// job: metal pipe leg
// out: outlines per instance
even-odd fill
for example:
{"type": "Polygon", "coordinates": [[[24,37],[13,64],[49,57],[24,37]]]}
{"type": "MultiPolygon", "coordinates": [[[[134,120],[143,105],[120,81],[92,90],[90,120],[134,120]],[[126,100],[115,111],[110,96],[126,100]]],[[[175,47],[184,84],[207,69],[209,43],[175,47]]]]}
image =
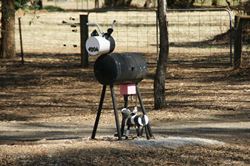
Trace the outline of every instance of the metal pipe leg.
{"type": "Polygon", "coordinates": [[[110,85],[111,94],[112,98],[113,107],[115,116],[116,127],[118,136],[118,140],[121,140],[122,139],[121,135],[121,131],[119,122],[119,118],[117,110],[116,103],[115,95],[113,85],[110,85]]]}
{"type": "Polygon", "coordinates": [[[153,136],[151,136],[149,131],[148,126],[144,126],[146,135],[146,137],[148,140],[153,136]]]}
{"type": "MultiPolygon", "coordinates": [[[[140,92],[137,84],[136,86],[136,91],[139,101],[142,111],[143,115],[147,115],[146,114],[145,108],[142,101],[140,92]]],[[[153,137],[152,131],[150,125],[150,124],[149,122],[145,128],[147,130],[150,137],[153,137]]]]}
{"type": "Polygon", "coordinates": [[[128,106],[128,98],[129,96],[128,95],[124,95],[124,108],[127,108],[128,106]]]}
{"type": "Polygon", "coordinates": [[[96,118],[94,126],[92,133],[91,139],[95,139],[95,137],[99,121],[102,109],[103,103],[105,96],[106,89],[106,85],[104,85],[102,91],[99,105],[96,118]]]}
{"type": "Polygon", "coordinates": [[[127,129],[125,134],[126,138],[127,140],[130,133],[130,126],[127,126],[127,129]]]}
{"type": "MultiPolygon", "coordinates": [[[[123,137],[125,128],[126,122],[126,120],[123,114],[122,116],[121,129],[121,134],[123,137]]],[[[128,106],[128,95],[124,95],[124,108],[127,108],[128,106]]]]}
{"type": "Polygon", "coordinates": [[[121,129],[121,135],[124,136],[124,132],[126,123],[126,120],[123,114],[122,116],[121,129]]]}
{"type": "Polygon", "coordinates": [[[150,122],[149,122],[146,127],[148,131],[150,137],[153,138],[154,138],[153,134],[152,133],[150,122]]]}
{"type": "Polygon", "coordinates": [[[138,137],[142,136],[141,135],[141,130],[139,129],[141,129],[139,125],[138,127],[136,127],[137,138],[138,137]]]}

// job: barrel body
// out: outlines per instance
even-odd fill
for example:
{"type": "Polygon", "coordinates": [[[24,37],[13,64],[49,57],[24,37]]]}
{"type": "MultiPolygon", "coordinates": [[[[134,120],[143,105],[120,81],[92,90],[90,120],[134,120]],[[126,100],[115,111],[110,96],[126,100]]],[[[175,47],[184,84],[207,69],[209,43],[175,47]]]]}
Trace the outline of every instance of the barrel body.
{"type": "Polygon", "coordinates": [[[100,56],[96,61],[94,65],[94,70],[95,76],[98,81],[99,82],[104,85],[122,84],[131,83],[137,83],[139,82],[146,76],[147,72],[147,64],[145,59],[142,54],[136,53],[111,53],[113,54],[108,54],[100,56]]]}

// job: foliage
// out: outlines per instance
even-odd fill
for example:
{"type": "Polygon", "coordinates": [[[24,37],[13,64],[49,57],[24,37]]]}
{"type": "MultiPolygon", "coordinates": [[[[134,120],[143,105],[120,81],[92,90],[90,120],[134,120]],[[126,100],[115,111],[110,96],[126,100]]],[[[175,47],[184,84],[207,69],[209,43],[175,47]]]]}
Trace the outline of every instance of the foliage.
{"type": "Polygon", "coordinates": [[[192,7],[195,1],[196,0],[167,0],[168,6],[168,7],[173,8],[187,8],[192,7]]]}
{"type": "Polygon", "coordinates": [[[42,8],[50,12],[57,12],[60,11],[58,12],[63,11],[65,10],[61,8],[56,6],[48,5],[49,6],[45,6],[42,8]]]}
{"type": "Polygon", "coordinates": [[[21,9],[25,9],[23,10],[30,9],[40,9],[41,7],[39,4],[40,1],[41,3],[41,0],[15,0],[15,8],[16,10],[21,9]]]}
{"type": "Polygon", "coordinates": [[[104,0],[104,6],[107,7],[126,7],[130,6],[130,5],[132,1],[133,0],[104,0]]]}
{"type": "Polygon", "coordinates": [[[244,5],[244,10],[247,15],[250,15],[250,0],[249,0],[245,2],[244,5]]]}
{"type": "Polygon", "coordinates": [[[28,2],[31,0],[15,0],[14,4],[15,2],[15,8],[16,10],[22,8],[20,9],[24,9],[28,8],[28,2]]]}

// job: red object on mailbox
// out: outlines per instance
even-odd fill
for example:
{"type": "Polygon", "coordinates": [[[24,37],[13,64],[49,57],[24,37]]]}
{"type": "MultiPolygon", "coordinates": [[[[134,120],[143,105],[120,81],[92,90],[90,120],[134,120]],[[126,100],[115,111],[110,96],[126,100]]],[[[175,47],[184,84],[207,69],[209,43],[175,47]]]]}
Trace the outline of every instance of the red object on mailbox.
{"type": "Polygon", "coordinates": [[[136,93],[136,85],[134,84],[124,84],[120,85],[120,94],[123,95],[135,95],[136,93]]]}

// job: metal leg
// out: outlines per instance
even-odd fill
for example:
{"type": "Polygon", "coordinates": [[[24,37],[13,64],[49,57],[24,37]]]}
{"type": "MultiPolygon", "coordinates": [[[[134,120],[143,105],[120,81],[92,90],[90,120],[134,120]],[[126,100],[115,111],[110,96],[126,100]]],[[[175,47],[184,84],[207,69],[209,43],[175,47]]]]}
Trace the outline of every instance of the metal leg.
{"type": "Polygon", "coordinates": [[[143,128],[145,128],[146,138],[149,140],[152,136],[150,134],[148,125],[143,128]]]}
{"type": "Polygon", "coordinates": [[[121,134],[123,137],[124,133],[125,127],[126,123],[125,125],[126,121],[126,120],[123,114],[122,113],[122,117],[121,128],[121,134]]]}
{"type": "Polygon", "coordinates": [[[139,125],[137,128],[136,126],[136,129],[137,137],[141,137],[141,129],[139,125]]]}
{"type": "Polygon", "coordinates": [[[99,105],[97,114],[94,126],[92,133],[91,139],[95,139],[96,132],[98,125],[100,117],[103,104],[103,103],[105,96],[106,89],[106,85],[103,85],[103,87],[102,91],[99,105]]]}
{"type": "Polygon", "coordinates": [[[144,128],[144,127],[141,127],[140,134],[141,138],[143,135],[144,130],[143,132],[144,128]]]}
{"type": "MultiPolygon", "coordinates": [[[[122,117],[121,128],[121,134],[123,137],[124,133],[126,123],[126,120],[123,114],[122,113],[122,117]]],[[[128,104],[128,95],[124,95],[124,108],[127,108],[128,104]]]]}
{"type": "MultiPolygon", "coordinates": [[[[139,101],[142,111],[143,115],[147,115],[146,114],[145,108],[142,101],[140,92],[137,84],[136,86],[136,91],[139,101]]],[[[147,135],[147,131],[149,135],[151,137],[153,137],[152,131],[150,125],[150,124],[149,122],[147,126],[145,126],[145,131],[147,135]]]]}
{"type": "Polygon", "coordinates": [[[127,126],[127,129],[125,135],[125,136],[127,140],[130,133],[130,126],[127,126]]]}
{"type": "Polygon", "coordinates": [[[124,108],[127,108],[128,106],[128,95],[124,95],[124,108]]]}
{"type": "Polygon", "coordinates": [[[113,85],[110,85],[110,89],[112,98],[113,107],[115,116],[116,128],[117,128],[118,140],[121,140],[122,139],[121,135],[121,131],[120,127],[118,114],[116,106],[116,101],[114,91],[113,85]]]}

